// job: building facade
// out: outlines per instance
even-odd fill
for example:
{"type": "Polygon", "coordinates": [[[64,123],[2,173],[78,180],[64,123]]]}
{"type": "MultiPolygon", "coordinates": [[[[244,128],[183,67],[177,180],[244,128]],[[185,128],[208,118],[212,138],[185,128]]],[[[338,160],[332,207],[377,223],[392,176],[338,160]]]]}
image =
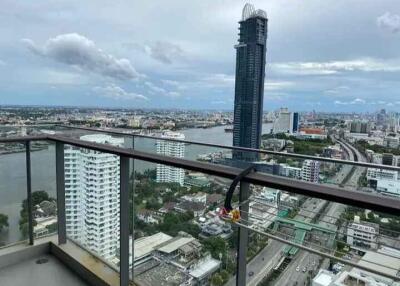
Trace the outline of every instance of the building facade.
{"type": "Polygon", "coordinates": [[[305,160],[303,163],[301,173],[302,180],[315,183],[318,183],[319,181],[320,162],[319,161],[311,160],[305,160]]]}
{"type": "MultiPolygon", "coordinates": [[[[120,189],[119,174],[119,157],[111,154],[85,149],[65,145],[65,191],[66,225],[67,235],[72,239],[82,244],[90,250],[95,252],[102,257],[106,259],[111,259],[115,257],[117,249],[119,246],[119,193],[120,189]]],[[[118,146],[123,146],[123,139],[115,138],[108,135],[93,134],[82,136],[81,140],[118,146]]]]}
{"type": "MultiPolygon", "coordinates": [[[[183,169],[169,166],[165,165],[157,164],[157,171],[156,182],[177,183],[183,186],[184,182],[185,173],[183,169]]],[[[157,140],[156,144],[157,154],[174,157],[180,158],[184,158],[185,152],[185,146],[183,142],[177,142],[165,140],[157,140]]],[[[162,134],[161,138],[171,139],[184,140],[185,138],[184,134],[175,132],[167,131],[162,134]]]]}
{"type": "MultiPolygon", "coordinates": [[[[239,29],[239,43],[235,46],[236,50],[236,67],[235,90],[234,116],[233,139],[233,146],[253,148],[259,149],[261,142],[262,119],[263,107],[264,85],[266,54],[267,26],[267,17],[265,11],[259,10],[255,10],[252,5],[246,4],[243,11],[239,29]]],[[[258,154],[253,152],[234,152],[233,157],[237,159],[253,161],[258,159],[258,154]]]]}
{"type": "Polygon", "coordinates": [[[374,223],[366,222],[360,220],[360,217],[356,216],[354,218],[354,222],[348,225],[347,230],[347,244],[358,247],[376,249],[378,245],[379,225],[374,223]]]}

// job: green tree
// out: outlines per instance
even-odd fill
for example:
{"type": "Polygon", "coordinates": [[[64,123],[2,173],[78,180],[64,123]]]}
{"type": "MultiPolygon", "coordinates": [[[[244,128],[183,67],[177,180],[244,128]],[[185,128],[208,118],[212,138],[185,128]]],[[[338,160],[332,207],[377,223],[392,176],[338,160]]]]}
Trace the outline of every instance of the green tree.
{"type": "Polygon", "coordinates": [[[221,286],[225,283],[224,282],[220,274],[216,273],[212,276],[211,281],[211,285],[214,286],[221,286]]]}
{"type": "Polygon", "coordinates": [[[223,269],[220,273],[220,275],[223,281],[223,283],[226,283],[227,282],[229,278],[229,275],[228,271],[224,270],[223,269]]]}
{"type": "Polygon", "coordinates": [[[0,213],[0,231],[1,233],[2,229],[9,226],[8,221],[8,216],[0,213]]]}
{"type": "Polygon", "coordinates": [[[203,242],[204,249],[210,252],[213,258],[218,259],[220,254],[226,256],[226,253],[227,245],[224,239],[223,239],[219,237],[212,237],[205,239],[203,242]]]}

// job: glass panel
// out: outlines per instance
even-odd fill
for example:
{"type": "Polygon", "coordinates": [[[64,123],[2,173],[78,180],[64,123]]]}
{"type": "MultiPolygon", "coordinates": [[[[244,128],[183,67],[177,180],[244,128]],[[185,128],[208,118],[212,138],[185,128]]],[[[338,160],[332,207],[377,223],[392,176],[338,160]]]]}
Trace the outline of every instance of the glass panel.
{"type": "MultiPolygon", "coordinates": [[[[119,156],[87,149],[65,145],[65,187],[66,221],[67,237],[106,261],[118,266],[119,264],[120,208],[119,202],[120,190],[120,161],[119,156]]],[[[115,138],[105,134],[96,134],[94,135],[87,135],[83,140],[99,143],[106,141],[110,144],[117,146],[123,144],[123,139],[115,138]]]]}
{"type": "Polygon", "coordinates": [[[231,181],[160,164],[149,164],[135,160],[135,166],[147,166],[146,169],[135,170],[134,213],[134,235],[135,239],[134,280],[138,284],[146,282],[146,285],[180,285],[184,283],[193,283],[190,285],[201,285],[213,280],[213,285],[221,285],[235,280],[234,275],[236,267],[237,229],[219,218],[219,212],[224,200],[224,194],[231,181]]]}
{"type": "Polygon", "coordinates": [[[310,285],[311,280],[317,281],[324,277],[332,282],[337,282],[344,277],[351,279],[358,277],[361,281],[374,280],[390,284],[394,281],[384,275],[398,276],[398,268],[392,263],[398,263],[400,250],[399,230],[397,224],[399,217],[314,198],[297,195],[259,186],[252,186],[252,192],[249,202],[250,207],[248,220],[240,220],[241,224],[249,224],[251,232],[248,248],[249,255],[253,255],[254,242],[260,235],[266,239],[266,233],[283,239],[344,260],[330,259],[294,246],[279,242],[270,238],[267,245],[250,260],[247,267],[247,272],[252,274],[247,276],[247,284],[262,285],[310,285]],[[380,276],[359,268],[346,265],[347,260],[360,266],[369,267],[370,271],[380,270],[380,276]]]}
{"type": "Polygon", "coordinates": [[[32,184],[32,201],[34,217],[34,237],[37,238],[53,234],[57,232],[57,204],[56,183],[55,160],[55,144],[50,142],[42,141],[31,142],[31,162],[32,184]]]}
{"type": "Polygon", "coordinates": [[[0,247],[24,240],[25,240],[27,231],[26,218],[26,201],[27,193],[26,165],[25,144],[8,143],[0,143],[0,247]]]}

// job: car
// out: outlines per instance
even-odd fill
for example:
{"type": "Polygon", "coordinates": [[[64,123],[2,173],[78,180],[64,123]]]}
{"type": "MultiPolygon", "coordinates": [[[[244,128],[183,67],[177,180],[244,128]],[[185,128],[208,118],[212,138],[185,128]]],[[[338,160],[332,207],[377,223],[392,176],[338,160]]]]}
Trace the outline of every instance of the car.
{"type": "Polygon", "coordinates": [[[251,270],[248,274],[250,277],[254,275],[254,272],[252,271],[251,270]]]}
{"type": "Polygon", "coordinates": [[[307,267],[303,267],[303,268],[302,272],[305,273],[307,271],[307,267]]]}
{"type": "Polygon", "coordinates": [[[298,272],[300,271],[300,267],[298,266],[296,269],[297,273],[298,272]]]}

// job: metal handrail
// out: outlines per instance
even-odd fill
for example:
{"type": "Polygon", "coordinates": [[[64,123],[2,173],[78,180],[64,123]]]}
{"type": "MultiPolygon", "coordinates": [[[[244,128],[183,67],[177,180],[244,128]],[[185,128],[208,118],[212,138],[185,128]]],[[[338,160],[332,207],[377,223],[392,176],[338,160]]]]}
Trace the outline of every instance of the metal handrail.
{"type": "MultiPolygon", "coordinates": [[[[363,192],[344,190],[335,186],[330,186],[291,179],[284,177],[271,175],[263,173],[252,173],[243,177],[243,181],[249,183],[307,196],[369,209],[381,212],[389,213],[400,216],[400,204],[398,199],[371,194],[363,192]]],[[[151,153],[102,144],[56,135],[46,135],[48,136],[19,137],[0,139],[0,143],[21,142],[25,142],[30,140],[51,141],[61,143],[108,153],[133,159],[151,162],[151,163],[162,164],[215,176],[221,177],[232,180],[242,172],[242,169],[226,166],[190,160],[174,157],[164,156],[159,154],[151,153]]]]}
{"type": "Polygon", "coordinates": [[[112,134],[120,136],[128,136],[158,140],[198,145],[200,146],[211,147],[233,150],[248,152],[256,152],[256,153],[295,158],[302,159],[307,159],[326,162],[339,164],[356,166],[370,168],[375,168],[387,170],[398,171],[400,172],[400,166],[394,166],[384,165],[366,162],[344,160],[342,159],[335,159],[323,157],[307,155],[293,153],[289,153],[266,150],[251,148],[232,146],[227,146],[225,145],[208,143],[185,140],[171,138],[167,138],[138,134],[134,134],[118,131],[114,129],[106,129],[86,127],[65,125],[58,125],[54,125],[56,126],[73,129],[104,133],[112,134]]]}

